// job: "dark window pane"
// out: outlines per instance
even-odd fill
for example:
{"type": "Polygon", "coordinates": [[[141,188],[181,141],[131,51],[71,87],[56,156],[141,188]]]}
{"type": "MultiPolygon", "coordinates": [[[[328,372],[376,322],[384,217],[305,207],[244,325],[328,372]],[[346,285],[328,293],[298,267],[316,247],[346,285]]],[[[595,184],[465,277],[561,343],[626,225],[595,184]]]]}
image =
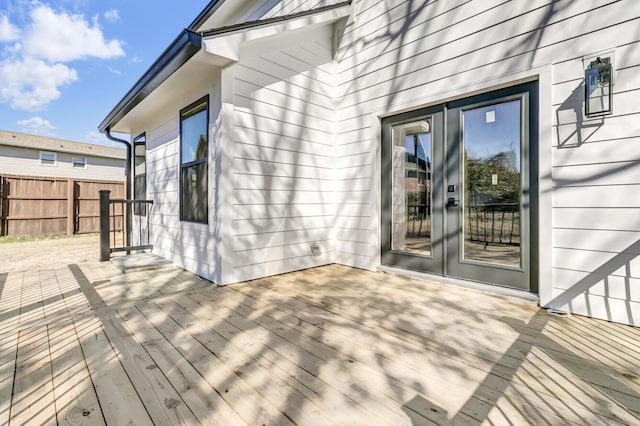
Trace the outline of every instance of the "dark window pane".
{"type": "Polygon", "coordinates": [[[521,233],[520,214],[522,206],[521,148],[522,144],[522,107],[520,99],[463,111],[464,181],[464,259],[518,267],[521,263],[521,233]]]}
{"type": "Polygon", "coordinates": [[[205,109],[188,116],[183,115],[181,127],[182,164],[189,163],[206,158],[207,144],[207,113],[206,104],[204,104],[205,109]]]}
{"type": "MultiPolygon", "coordinates": [[[[134,176],[134,200],[146,200],[146,174],[134,176]]],[[[136,203],[134,205],[134,214],[146,216],[146,204],[136,203]]]]}
{"type": "Polygon", "coordinates": [[[56,155],[51,153],[40,153],[41,164],[54,165],[56,162],[56,155]]]}
{"type": "Polygon", "coordinates": [[[393,128],[393,160],[392,211],[392,227],[391,244],[392,250],[423,255],[431,255],[431,193],[432,183],[430,179],[432,148],[431,133],[427,132],[431,124],[427,120],[418,122],[400,125],[393,128]]]}
{"type": "Polygon", "coordinates": [[[208,200],[207,193],[207,154],[208,132],[208,97],[204,97],[190,106],[182,110],[180,114],[181,124],[180,128],[181,158],[181,188],[180,203],[182,220],[207,223],[208,200]]]}
{"type": "Polygon", "coordinates": [[[181,192],[182,220],[201,222],[207,222],[207,166],[206,161],[189,166],[182,167],[182,185],[181,192]]]}
{"type": "MultiPolygon", "coordinates": [[[[134,139],[134,200],[146,200],[146,134],[142,134],[134,139]]],[[[133,208],[134,214],[137,215],[146,215],[147,209],[145,204],[139,204],[135,203],[133,208]]]]}
{"type": "Polygon", "coordinates": [[[135,147],[135,153],[134,157],[135,167],[135,175],[145,174],[146,170],[146,147],[144,142],[137,142],[136,140],[135,147]]]}

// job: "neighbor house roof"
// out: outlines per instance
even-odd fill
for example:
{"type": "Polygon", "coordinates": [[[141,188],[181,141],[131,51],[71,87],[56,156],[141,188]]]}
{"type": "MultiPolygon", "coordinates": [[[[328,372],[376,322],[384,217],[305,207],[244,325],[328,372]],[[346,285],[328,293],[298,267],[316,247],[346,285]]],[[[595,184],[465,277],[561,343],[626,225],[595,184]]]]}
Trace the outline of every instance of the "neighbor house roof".
{"type": "Polygon", "coordinates": [[[104,146],[71,141],[59,139],[0,130],[0,145],[55,152],[60,152],[90,156],[97,157],[119,159],[125,159],[125,149],[104,146]]]}
{"type": "Polygon", "coordinates": [[[176,71],[191,59],[196,53],[202,49],[203,37],[207,37],[240,31],[274,24],[343,7],[351,4],[353,0],[348,0],[334,4],[287,15],[259,20],[249,21],[234,25],[202,31],[198,28],[204,24],[225,0],[212,0],[192,23],[189,27],[183,30],[180,34],[143,75],[107,116],[98,127],[101,132],[106,132],[111,129],[150,94],[172,75],[176,71]]]}

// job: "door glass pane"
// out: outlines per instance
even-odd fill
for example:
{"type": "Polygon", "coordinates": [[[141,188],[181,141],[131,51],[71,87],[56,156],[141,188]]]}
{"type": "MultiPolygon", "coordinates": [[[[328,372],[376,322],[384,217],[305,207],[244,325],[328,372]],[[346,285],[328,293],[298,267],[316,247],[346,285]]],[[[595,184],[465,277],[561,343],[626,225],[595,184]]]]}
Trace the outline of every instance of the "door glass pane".
{"type": "Polygon", "coordinates": [[[431,255],[431,223],[432,155],[432,142],[430,130],[430,120],[423,120],[393,127],[393,154],[392,163],[393,171],[392,200],[391,207],[392,211],[391,244],[392,250],[402,251],[426,255],[431,255]]]}
{"type": "Polygon", "coordinates": [[[462,232],[464,236],[463,251],[463,259],[518,267],[521,263],[521,137],[521,100],[515,100],[463,112],[463,128],[464,212],[462,232]]]}

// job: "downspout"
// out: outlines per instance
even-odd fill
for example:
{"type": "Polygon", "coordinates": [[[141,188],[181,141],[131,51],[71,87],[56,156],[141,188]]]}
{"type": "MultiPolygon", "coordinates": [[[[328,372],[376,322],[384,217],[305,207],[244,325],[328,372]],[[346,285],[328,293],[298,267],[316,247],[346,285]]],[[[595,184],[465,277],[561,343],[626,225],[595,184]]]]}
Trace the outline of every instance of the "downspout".
{"type": "MultiPolygon", "coordinates": [[[[131,200],[131,170],[132,156],[131,143],[125,140],[114,137],[110,132],[110,128],[108,126],[105,130],[105,134],[109,140],[126,145],[126,150],[125,173],[126,177],[125,200],[131,200]]],[[[126,230],[126,240],[127,246],[131,247],[131,211],[130,204],[125,204],[126,206],[125,218],[126,230]]],[[[126,253],[130,255],[130,252],[126,253]]]]}
{"type": "Polygon", "coordinates": [[[105,130],[105,134],[109,140],[116,142],[121,143],[126,145],[126,156],[125,171],[127,186],[126,185],[125,197],[127,200],[131,199],[131,184],[130,165],[132,161],[132,157],[131,146],[130,142],[126,141],[127,140],[117,138],[111,135],[109,126],[105,130]]]}

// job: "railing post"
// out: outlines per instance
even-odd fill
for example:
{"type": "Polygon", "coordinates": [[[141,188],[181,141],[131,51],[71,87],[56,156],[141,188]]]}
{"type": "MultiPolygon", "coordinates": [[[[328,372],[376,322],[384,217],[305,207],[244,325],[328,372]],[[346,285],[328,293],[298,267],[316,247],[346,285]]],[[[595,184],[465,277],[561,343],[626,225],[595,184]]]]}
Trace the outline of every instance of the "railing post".
{"type": "Polygon", "coordinates": [[[109,234],[110,226],[109,203],[109,196],[111,191],[107,190],[99,190],[100,198],[100,261],[108,261],[110,258],[109,234]]]}

